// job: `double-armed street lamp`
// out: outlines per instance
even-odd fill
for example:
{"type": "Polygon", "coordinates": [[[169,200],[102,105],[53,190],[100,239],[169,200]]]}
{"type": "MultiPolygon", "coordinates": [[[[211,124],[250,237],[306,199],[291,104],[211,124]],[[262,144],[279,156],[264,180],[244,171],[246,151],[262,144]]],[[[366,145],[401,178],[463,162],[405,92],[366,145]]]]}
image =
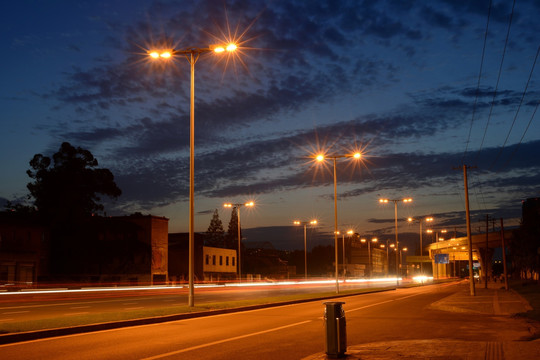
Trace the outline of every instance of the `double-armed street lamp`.
{"type": "Polygon", "coordinates": [[[295,224],[293,225],[303,225],[304,229],[304,262],[305,280],[307,280],[307,225],[317,225],[317,220],[305,221],[299,221],[295,220],[293,223],[295,224]]]}
{"type": "MultiPolygon", "coordinates": [[[[403,253],[403,252],[407,252],[409,250],[405,247],[400,250],[400,260],[402,264],[403,262],[403,257],[402,259],[403,253]]],[[[406,275],[408,275],[408,265],[406,268],[406,275]]]]}
{"type": "Polygon", "coordinates": [[[195,86],[195,65],[201,54],[213,52],[217,54],[236,51],[237,47],[235,43],[211,45],[207,48],[203,48],[191,47],[179,50],[173,49],[150,50],[147,55],[156,60],[168,60],[178,55],[185,56],[190,64],[191,68],[190,101],[190,166],[189,209],[189,298],[188,302],[190,307],[194,307],[194,215],[194,123],[195,86]]]}
{"type": "Polygon", "coordinates": [[[388,278],[389,274],[389,248],[394,248],[395,246],[395,244],[389,244],[389,240],[385,240],[386,244],[381,244],[380,247],[382,248],[386,248],[387,256],[386,271],[386,275],[388,278]]]}
{"type": "Polygon", "coordinates": [[[337,180],[336,165],[337,159],[346,158],[352,158],[357,160],[361,159],[361,152],[355,152],[357,153],[340,155],[332,154],[334,155],[319,154],[314,157],[317,162],[321,163],[330,158],[333,162],[333,169],[334,191],[334,235],[335,257],[335,267],[336,289],[336,293],[339,293],[339,282],[338,259],[338,230],[337,199],[337,180]]]}
{"type": "Polygon", "coordinates": [[[363,243],[366,243],[367,241],[368,246],[368,254],[369,272],[369,278],[373,277],[372,276],[373,268],[372,262],[371,243],[377,243],[378,241],[379,240],[375,237],[376,238],[372,238],[371,241],[368,241],[364,238],[363,237],[360,241],[363,243]]]}
{"type": "Polygon", "coordinates": [[[423,274],[423,258],[422,260],[423,252],[423,236],[422,225],[423,221],[429,222],[433,222],[433,217],[419,218],[417,219],[410,217],[408,219],[409,222],[418,221],[419,223],[419,227],[420,247],[420,256],[421,258],[420,263],[421,270],[420,272],[422,276],[423,274]]]}
{"type": "MultiPolygon", "coordinates": [[[[439,231],[434,231],[433,229],[429,229],[425,231],[433,235],[433,242],[443,241],[445,239],[439,237],[439,231]]],[[[442,234],[446,234],[447,232],[446,228],[445,229],[440,230],[441,235],[442,234]]]]}
{"type": "MultiPolygon", "coordinates": [[[[379,203],[384,204],[391,202],[394,202],[395,216],[395,247],[399,255],[398,227],[397,206],[397,203],[401,201],[404,203],[408,203],[412,202],[412,198],[394,199],[389,199],[381,198],[383,199],[379,199],[379,203]]],[[[399,284],[399,278],[400,274],[398,272],[400,268],[400,261],[399,256],[396,256],[396,282],[398,286],[399,284]]]]}
{"type": "Polygon", "coordinates": [[[346,275],[346,263],[345,238],[345,234],[349,235],[350,236],[354,234],[354,232],[353,230],[350,230],[346,231],[339,231],[338,230],[337,235],[342,235],[342,255],[343,275],[345,281],[346,275]]]}
{"type": "Polygon", "coordinates": [[[249,201],[251,202],[243,203],[225,203],[223,207],[228,208],[236,209],[237,215],[237,221],[238,243],[238,260],[237,264],[238,268],[238,278],[240,282],[242,278],[241,265],[241,229],[240,210],[241,206],[252,207],[255,205],[253,201],[249,201]]]}

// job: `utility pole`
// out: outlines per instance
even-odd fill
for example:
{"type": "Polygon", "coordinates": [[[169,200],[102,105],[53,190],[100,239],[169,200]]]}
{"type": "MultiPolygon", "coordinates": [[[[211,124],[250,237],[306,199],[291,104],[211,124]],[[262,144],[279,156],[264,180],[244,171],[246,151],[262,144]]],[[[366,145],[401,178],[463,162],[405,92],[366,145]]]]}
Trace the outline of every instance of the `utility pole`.
{"type": "Polygon", "coordinates": [[[469,271],[470,291],[470,295],[475,297],[475,288],[474,277],[473,264],[472,247],[471,226],[470,221],[469,198],[468,191],[467,170],[468,166],[464,164],[462,165],[464,180],[465,199],[466,211],[467,236],[468,242],[469,271]]]}
{"type": "Polygon", "coordinates": [[[501,225],[501,241],[503,260],[504,278],[505,288],[508,292],[509,287],[508,286],[507,265],[506,260],[506,252],[504,234],[503,218],[500,219],[501,225]]]}
{"type": "Polygon", "coordinates": [[[486,244],[484,255],[484,271],[485,289],[489,288],[488,287],[488,260],[489,240],[489,232],[488,234],[489,228],[489,214],[486,214],[486,241],[485,246],[486,244]]]}

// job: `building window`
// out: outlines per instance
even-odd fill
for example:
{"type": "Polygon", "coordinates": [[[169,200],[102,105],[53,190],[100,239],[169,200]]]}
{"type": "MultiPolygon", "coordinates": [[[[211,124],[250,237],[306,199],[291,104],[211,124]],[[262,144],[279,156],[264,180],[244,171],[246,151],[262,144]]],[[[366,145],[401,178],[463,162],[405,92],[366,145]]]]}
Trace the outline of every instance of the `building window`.
{"type": "Polygon", "coordinates": [[[213,255],[213,262],[212,260],[213,264],[211,265],[216,265],[216,255],[213,255]]]}
{"type": "Polygon", "coordinates": [[[209,265],[210,261],[210,256],[208,255],[206,255],[206,257],[205,261],[206,265],[209,265]]]}
{"type": "Polygon", "coordinates": [[[232,266],[235,266],[235,257],[232,257],[232,266]]]}
{"type": "Polygon", "coordinates": [[[226,266],[229,266],[229,258],[230,257],[226,256],[226,266]]]}
{"type": "Polygon", "coordinates": [[[223,264],[223,256],[220,256],[219,261],[219,265],[222,266],[223,264]]]}

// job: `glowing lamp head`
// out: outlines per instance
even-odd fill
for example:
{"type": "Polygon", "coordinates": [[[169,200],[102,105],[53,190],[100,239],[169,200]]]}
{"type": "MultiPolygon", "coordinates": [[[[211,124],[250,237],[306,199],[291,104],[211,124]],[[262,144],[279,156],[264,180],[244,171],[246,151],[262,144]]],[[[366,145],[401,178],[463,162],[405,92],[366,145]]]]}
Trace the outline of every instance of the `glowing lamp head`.
{"type": "Polygon", "coordinates": [[[315,159],[319,162],[321,162],[325,160],[325,159],[324,155],[320,154],[316,156],[315,159]]]}
{"type": "Polygon", "coordinates": [[[210,50],[211,50],[216,53],[222,53],[226,51],[229,52],[235,51],[237,49],[237,45],[233,43],[229,43],[231,44],[224,45],[220,44],[212,45],[209,46],[210,50]]]}
{"type": "Polygon", "coordinates": [[[382,203],[387,203],[390,201],[387,199],[379,199],[379,202],[382,203]]]}
{"type": "Polygon", "coordinates": [[[152,51],[147,54],[152,58],[155,59],[163,58],[161,59],[167,59],[172,57],[172,52],[170,51],[159,51],[155,50],[157,51],[152,51]]]}
{"type": "Polygon", "coordinates": [[[402,202],[409,203],[407,202],[412,202],[412,198],[406,198],[402,200],[404,201],[402,202]]]}
{"type": "Polygon", "coordinates": [[[244,205],[248,207],[252,207],[254,206],[254,202],[252,201],[245,203],[244,205]]]}
{"type": "Polygon", "coordinates": [[[357,152],[358,153],[354,153],[353,156],[355,159],[360,159],[361,157],[361,153],[357,152]]]}
{"type": "Polygon", "coordinates": [[[412,217],[408,217],[407,221],[410,222],[414,221],[413,220],[413,218],[412,217]]]}
{"type": "Polygon", "coordinates": [[[294,222],[293,220],[293,224],[296,225],[300,225],[300,221],[295,220],[294,222]]]}
{"type": "Polygon", "coordinates": [[[317,220],[313,220],[309,223],[312,225],[316,225],[318,223],[317,220]]]}
{"type": "Polygon", "coordinates": [[[223,206],[226,208],[232,208],[232,204],[230,203],[225,203],[223,206]]]}

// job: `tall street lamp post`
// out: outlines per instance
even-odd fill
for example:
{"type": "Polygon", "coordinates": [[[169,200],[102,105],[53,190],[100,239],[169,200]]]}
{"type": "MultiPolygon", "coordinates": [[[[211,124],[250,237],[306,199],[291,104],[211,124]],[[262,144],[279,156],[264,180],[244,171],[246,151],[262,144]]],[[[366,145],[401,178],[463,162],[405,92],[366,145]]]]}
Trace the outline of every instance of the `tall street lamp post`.
{"type": "MultiPolygon", "coordinates": [[[[343,257],[342,256],[343,264],[343,273],[344,281],[346,277],[347,267],[346,269],[347,263],[346,259],[345,242],[345,232],[344,231],[342,239],[342,243],[343,257]]],[[[353,230],[348,230],[346,233],[350,236],[354,234],[353,230]]]]}
{"type": "Polygon", "coordinates": [[[382,249],[386,249],[387,255],[387,260],[385,268],[385,272],[387,278],[388,276],[388,257],[389,259],[388,249],[387,245],[383,244],[380,244],[380,248],[382,249]]]}
{"type": "Polygon", "coordinates": [[[296,225],[303,225],[304,231],[304,264],[305,280],[307,280],[307,225],[315,225],[317,224],[317,220],[313,220],[311,221],[294,221],[293,223],[296,225]]]}
{"type": "Polygon", "coordinates": [[[316,161],[321,162],[327,159],[333,159],[333,169],[334,191],[334,235],[335,257],[335,267],[336,289],[336,293],[340,294],[339,293],[339,282],[338,259],[338,230],[337,199],[337,182],[336,165],[337,159],[344,158],[348,158],[361,159],[361,153],[357,152],[353,154],[337,155],[326,155],[320,154],[315,157],[316,161]]]}
{"type": "MultiPolygon", "coordinates": [[[[403,199],[379,199],[379,203],[385,204],[389,202],[394,202],[395,218],[395,245],[397,253],[399,255],[399,251],[398,230],[398,226],[397,207],[397,203],[400,201],[407,203],[412,202],[412,198],[405,198],[403,199]]],[[[399,285],[400,267],[400,261],[399,256],[397,256],[396,257],[396,281],[397,285],[399,285]]]]}
{"type": "Polygon", "coordinates": [[[243,206],[249,207],[253,207],[255,202],[251,201],[250,202],[244,203],[228,203],[224,204],[224,207],[228,208],[232,208],[236,209],[237,213],[237,221],[238,243],[238,260],[237,264],[238,268],[238,278],[240,282],[242,278],[241,263],[241,227],[240,212],[240,208],[243,206]]]}
{"type": "Polygon", "coordinates": [[[338,230],[337,235],[342,235],[342,259],[343,273],[343,277],[345,281],[346,275],[346,260],[345,241],[345,234],[349,235],[349,236],[353,234],[354,233],[353,230],[349,230],[347,231],[339,231],[338,230]]]}
{"type": "Polygon", "coordinates": [[[226,45],[211,45],[207,48],[200,48],[192,47],[181,50],[174,49],[162,51],[153,50],[147,54],[154,59],[169,59],[177,55],[184,55],[190,64],[191,68],[190,101],[190,171],[189,204],[189,298],[188,302],[190,307],[194,306],[194,217],[194,114],[195,92],[195,65],[201,54],[210,52],[219,53],[236,51],[237,46],[233,44],[226,45]]]}
{"type": "Polygon", "coordinates": [[[418,221],[419,223],[419,228],[420,248],[420,255],[421,259],[420,264],[421,271],[420,272],[422,276],[424,275],[423,270],[423,258],[422,260],[423,252],[423,240],[422,221],[431,222],[433,221],[433,217],[428,217],[423,219],[421,218],[415,219],[409,216],[408,220],[409,222],[418,221]]]}

